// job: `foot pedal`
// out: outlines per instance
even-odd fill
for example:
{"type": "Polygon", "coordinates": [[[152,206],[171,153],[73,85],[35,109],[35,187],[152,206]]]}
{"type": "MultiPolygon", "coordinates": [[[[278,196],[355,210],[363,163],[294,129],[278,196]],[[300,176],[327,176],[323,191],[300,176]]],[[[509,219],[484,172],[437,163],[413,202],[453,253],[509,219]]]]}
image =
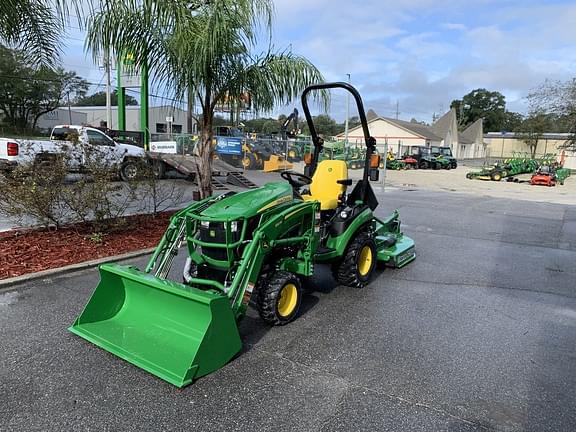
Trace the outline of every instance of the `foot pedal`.
{"type": "Polygon", "coordinates": [[[335,249],[323,246],[321,246],[317,248],[316,253],[320,255],[321,254],[327,254],[335,251],[335,249]]]}

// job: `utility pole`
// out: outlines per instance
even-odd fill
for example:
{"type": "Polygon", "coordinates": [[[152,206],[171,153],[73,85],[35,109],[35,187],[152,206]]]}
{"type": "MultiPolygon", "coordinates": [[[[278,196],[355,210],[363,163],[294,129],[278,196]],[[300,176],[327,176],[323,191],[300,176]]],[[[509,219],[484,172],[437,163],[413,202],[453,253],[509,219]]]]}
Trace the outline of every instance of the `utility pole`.
{"type": "Polygon", "coordinates": [[[104,64],[106,76],[106,127],[112,130],[112,117],[111,104],[112,106],[111,99],[111,68],[109,51],[110,50],[106,49],[104,55],[104,64]]]}
{"type": "MultiPolygon", "coordinates": [[[[348,141],[349,123],[349,113],[350,97],[350,93],[348,90],[346,93],[347,98],[346,99],[346,108],[345,129],[345,147],[349,146],[348,145],[348,141]]],[[[351,80],[351,76],[348,72],[347,77],[348,75],[348,83],[350,84],[351,80]]]]}
{"type": "Polygon", "coordinates": [[[70,92],[68,92],[67,95],[68,108],[69,118],[69,123],[71,124],[73,123],[72,120],[71,101],[70,103],[70,92]]]}
{"type": "Polygon", "coordinates": [[[395,117],[397,121],[399,117],[399,100],[397,100],[396,105],[396,110],[395,117]]]}

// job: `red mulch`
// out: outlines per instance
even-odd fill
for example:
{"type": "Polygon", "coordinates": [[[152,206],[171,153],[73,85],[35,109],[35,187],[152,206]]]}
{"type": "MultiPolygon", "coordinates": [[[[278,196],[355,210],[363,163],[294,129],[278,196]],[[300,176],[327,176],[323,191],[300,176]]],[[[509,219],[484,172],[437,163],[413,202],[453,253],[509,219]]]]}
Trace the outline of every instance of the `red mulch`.
{"type": "Polygon", "coordinates": [[[132,216],[126,217],[126,226],[121,230],[103,235],[101,243],[90,239],[90,230],[88,226],[78,226],[74,228],[62,228],[56,231],[43,229],[34,230],[12,231],[0,233],[0,279],[8,278],[90,260],[111,256],[156,246],[168,225],[172,212],[160,213],[155,219],[149,216],[132,216]]]}

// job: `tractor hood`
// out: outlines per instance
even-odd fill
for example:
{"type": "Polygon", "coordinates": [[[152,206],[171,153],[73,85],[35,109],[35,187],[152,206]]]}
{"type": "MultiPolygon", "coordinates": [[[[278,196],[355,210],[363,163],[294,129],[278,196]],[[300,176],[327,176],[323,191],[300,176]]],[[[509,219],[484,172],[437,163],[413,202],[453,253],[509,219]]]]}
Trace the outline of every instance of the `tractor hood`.
{"type": "Polygon", "coordinates": [[[253,216],[277,205],[291,201],[293,199],[292,188],[287,182],[273,182],[259,188],[235,194],[229,197],[215,203],[203,211],[201,215],[210,218],[224,220],[235,220],[241,218],[248,218],[253,216]]]}

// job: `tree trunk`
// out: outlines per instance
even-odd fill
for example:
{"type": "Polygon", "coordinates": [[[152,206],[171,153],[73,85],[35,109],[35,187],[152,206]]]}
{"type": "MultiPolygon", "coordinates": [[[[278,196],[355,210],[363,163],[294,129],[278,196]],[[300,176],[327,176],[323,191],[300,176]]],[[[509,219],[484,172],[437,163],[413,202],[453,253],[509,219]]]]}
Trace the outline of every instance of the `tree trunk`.
{"type": "Polygon", "coordinates": [[[198,144],[198,155],[199,157],[197,171],[197,183],[201,199],[206,198],[212,195],[212,142],[213,138],[211,121],[209,119],[203,118],[202,127],[198,144]]]}

